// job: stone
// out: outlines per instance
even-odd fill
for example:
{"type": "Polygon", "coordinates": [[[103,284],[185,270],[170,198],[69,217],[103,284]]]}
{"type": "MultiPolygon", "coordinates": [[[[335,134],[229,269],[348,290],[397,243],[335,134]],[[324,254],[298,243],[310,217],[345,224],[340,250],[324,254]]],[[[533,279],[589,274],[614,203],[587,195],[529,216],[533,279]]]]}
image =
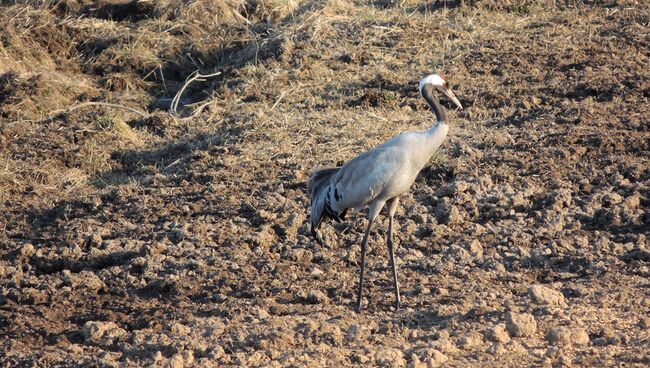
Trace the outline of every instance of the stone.
{"type": "Polygon", "coordinates": [[[285,236],[288,239],[295,239],[298,233],[299,228],[300,228],[305,220],[305,216],[300,212],[296,212],[289,215],[285,222],[284,231],[281,235],[285,236]]]}
{"type": "Polygon", "coordinates": [[[147,254],[150,255],[154,255],[163,254],[166,250],[167,246],[164,243],[160,242],[154,242],[154,243],[147,245],[145,249],[147,254]]]}
{"type": "Polygon", "coordinates": [[[102,246],[101,245],[103,240],[100,232],[99,231],[95,231],[86,238],[86,240],[87,246],[96,247],[102,246]]]}
{"type": "Polygon", "coordinates": [[[623,197],[622,196],[615,192],[610,192],[603,196],[602,201],[603,206],[608,207],[621,203],[623,201],[623,197]]]}
{"type": "Polygon", "coordinates": [[[650,317],[646,316],[644,317],[642,317],[639,322],[639,327],[641,327],[643,329],[650,329],[650,317]]]}
{"type": "Polygon", "coordinates": [[[356,354],[352,356],[352,361],[355,363],[365,364],[369,362],[370,362],[370,357],[369,359],[368,355],[361,353],[356,353],[356,354]]]}
{"type": "Polygon", "coordinates": [[[171,325],[169,329],[173,337],[177,337],[178,338],[187,336],[191,333],[191,329],[188,327],[180,323],[176,322],[171,325]]]}
{"type": "Polygon", "coordinates": [[[547,335],[547,339],[552,345],[561,346],[566,346],[571,344],[572,335],[571,330],[565,327],[560,326],[552,329],[547,335]]]}
{"type": "Polygon", "coordinates": [[[557,362],[560,366],[565,367],[571,367],[572,365],[572,363],[571,358],[565,355],[559,355],[557,359],[557,362]]]}
{"type": "Polygon", "coordinates": [[[492,342],[499,343],[508,343],[511,339],[503,325],[497,325],[487,329],[485,332],[485,338],[492,342]]]}
{"type": "Polygon", "coordinates": [[[461,337],[458,343],[459,347],[465,350],[472,350],[482,345],[482,341],[481,337],[477,334],[475,333],[471,333],[473,334],[468,334],[461,337]]]}
{"type": "Polygon", "coordinates": [[[383,367],[405,367],[406,363],[402,351],[395,349],[383,349],[376,352],[375,356],[375,360],[377,365],[383,367]]]}
{"type": "Polygon", "coordinates": [[[432,356],[426,359],[425,362],[426,362],[428,367],[435,367],[440,366],[447,362],[449,358],[447,356],[440,352],[436,350],[434,350],[432,356]]]}
{"type": "Polygon", "coordinates": [[[429,344],[430,347],[439,351],[445,354],[449,354],[452,355],[456,354],[460,351],[459,350],[448,338],[444,338],[429,344]]]}
{"type": "Polygon", "coordinates": [[[544,355],[547,357],[552,358],[556,357],[561,351],[562,350],[558,347],[554,346],[549,346],[551,347],[548,347],[544,355]]]}
{"type": "Polygon", "coordinates": [[[218,345],[209,350],[207,357],[213,360],[218,360],[224,356],[225,355],[225,351],[223,347],[219,345],[218,345]]]}
{"type": "Polygon", "coordinates": [[[319,290],[311,290],[308,295],[307,298],[308,301],[315,304],[326,304],[329,300],[328,296],[323,292],[319,290]]]}
{"type": "Polygon", "coordinates": [[[183,368],[184,366],[184,360],[182,354],[176,354],[170,358],[166,365],[166,368],[183,368]]]}
{"type": "Polygon", "coordinates": [[[127,332],[112,322],[92,321],[87,321],[82,328],[82,332],[86,341],[98,344],[104,346],[111,345],[119,341],[124,340],[127,335],[127,332]]]}
{"type": "Polygon", "coordinates": [[[417,355],[421,361],[425,362],[427,367],[436,367],[441,365],[448,361],[448,357],[440,351],[436,349],[430,348],[424,348],[416,351],[417,355]]]}
{"type": "Polygon", "coordinates": [[[583,346],[588,345],[590,340],[588,334],[586,330],[580,328],[576,328],[571,331],[571,339],[573,344],[579,346],[583,346]]]}
{"type": "Polygon", "coordinates": [[[428,365],[420,360],[420,359],[417,355],[413,354],[411,354],[410,361],[411,359],[411,363],[409,363],[408,368],[428,368],[428,365]]]}
{"type": "Polygon", "coordinates": [[[526,353],[526,349],[522,344],[515,340],[511,340],[505,347],[510,353],[517,354],[522,354],[526,353]]]}
{"type": "Polygon", "coordinates": [[[258,246],[264,249],[268,249],[276,240],[276,234],[270,225],[266,225],[261,228],[259,232],[256,233],[253,239],[254,243],[258,246]]]}
{"type": "MultiPolygon", "coordinates": [[[[448,295],[449,294],[449,290],[445,288],[443,288],[437,287],[435,293],[436,291],[436,295],[440,297],[444,297],[448,295]]],[[[448,335],[445,337],[449,337],[448,335]]]]}
{"type": "Polygon", "coordinates": [[[35,250],[34,246],[30,243],[24,243],[20,248],[19,252],[21,257],[26,258],[28,258],[32,256],[35,252],[35,250]]]}
{"type": "Polygon", "coordinates": [[[532,285],[528,291],[530,296],[534,302],[541,305],[564,306],[565,304],[565,300],[564,295],[560,292],[546,287],[541,285],[532,285]]]}
{"type": "Polygon", "coordinates": [[[318,277],[324,275],[324,271],[319,268],[314,266],[310,272],[310,275],[313,276],[318,277]]]}
{"type": "Polygon", "coordinates": [[[268,319],[270,316],[269,312],[263,307],[259,307],[255,309],[254,314],[256,317],[262,320],[268,319]]]}
{"type": "Polygon", "coordinates": [[[62,270],[62,279],[65,285],[70,286],[74,289],[80,290],[84,290],[92,293],[96,293],[101,290],[103,290],[106,286],[102,280],[94,273],[90,271],[85,270],[78,273],[79,274],[72,273],[68,270],[62,270]]]}
{"type": "Polygon", "coordinates": [[[475,239],[470,242],[470,243],[466,244],[465,248],[473,257],[482,258],[483,256],[483,248],[479,240],[475,239]]]}
{"type": "Polygon", "coordinates": [[[444,224],[450,225],[455,224],[462,222],[462,220],[459,209],[455,206],[445,202],[442,202],[435,207],[434,212],[436,216],[439,223],[444,224]]]}
{"type": "Polygon", "coordinates": [[[443,329],[443,330],[436,331],[436,332],[433,337],[437,340],[446,339],[450,338],[450,334],[448,330],[447,329],[443,329]]]}
{"type": "Polygon", "coordinates": [[[507,351],[502,343],[496,343],[492,344],[486,351],[490,354],[495,356],[499,356],[503,354],[507,351]]]}
{"type": "Polygon", "coordinates": [[[457,179],[448,186],[448,188],[447,192],[450,194],[458,194],[463,193],[468,190],[471,186],[472,185],[468,182],[461,180],[457,179]]]}
{"type": "Polygon", "coordinates": [[[337,324],[324,322],[320,326],[318,330],[317,334],[320,338],[320,340],[326,343],[330,346],[341,346],[344,338],[344,336],[340,328],[337,324]]]}
{"type": "Polygon", "coordinates": [[[535,334],[537,326],[535,319],[531,314],[523,313],[507,312],[505,316],[506,327],[510,334],[514,336],[521,337],[531,336],[535,334]]]}
{"type": "Polygon", "coordinates": [[[459,261],[463,262],[467,262],[471,260],[471,256],[469,252],[463,248],[459,246],[455,245],[451,245],[448,249],[447,247],[447,253],[456,260],[459,261]]]}

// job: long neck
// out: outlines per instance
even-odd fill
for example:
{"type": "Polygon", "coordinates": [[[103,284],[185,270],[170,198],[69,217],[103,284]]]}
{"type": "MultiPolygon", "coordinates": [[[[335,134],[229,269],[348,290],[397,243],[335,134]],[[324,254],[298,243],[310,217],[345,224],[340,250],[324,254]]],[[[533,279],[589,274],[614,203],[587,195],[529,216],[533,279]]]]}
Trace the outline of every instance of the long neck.
{"type": "Polygon", "coordinates": [[[434,87],[430,84],[426,84],[422,89],[422,96],[429,105],[433,111],[436,117],[436,120],[441,123],[446,123],[446,111],[435,96],[434,91],[434,87]]]}
{"type": "Polygon", "coordinates": [[[432,109],[436,117],[436,121],[430,129],[422,132],[421,136],[423,139],[422,144],[415,149],[417,158],[415,160],[420,168],[424,167],[431,157],[438,149],[445,139],[448,132],[449,127],[446,123],[446,112],[444,108],[439,102],[434,93],[434,87],[430,83],[423,86],[421,92],[422,96],[432,109]]]}

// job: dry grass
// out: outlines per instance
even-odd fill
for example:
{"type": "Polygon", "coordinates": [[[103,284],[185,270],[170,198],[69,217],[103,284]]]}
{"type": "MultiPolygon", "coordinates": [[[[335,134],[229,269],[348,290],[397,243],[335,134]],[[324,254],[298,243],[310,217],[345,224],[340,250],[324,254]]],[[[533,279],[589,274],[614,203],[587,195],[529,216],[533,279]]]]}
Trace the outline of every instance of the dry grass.
{"type": "MultiPolygon", "coordinates": [[[[129,5],[123,2],[101,1],[91,7],[75,2],[32,2],[3,6],[0,52],[0,127],[10,145],[16,134],[42,135],[36,125],[19,121],[35,121],[78,102],[93,100],[114,103],[143,111],[167,110],[189,75],[197,71],[206,74],[221,71],[219,77],[190,85],[179,104],[195,108],[203,115],[177,124],[176,129],[192,134],[211,129],[230,118],[233,107],[256,118],[251,135],[270,136],[278,144],[293,134],[306,133],[292,124],[310,119],[311,137],[343,120],[342,129],[366,129],[370,131],[340,133],[364,138],[352,141],[308,139],[316,146],[300,159],[307,160],[334,149],[353,155],[359,142],[368,147],[392,135],[396,129],[412,129],[411,121],[422,121],[418,128],[426,126],[427,114],[413,89],[421,73],[440,69],[451,75],[460,93],[474,96],[473,104],[498,109],[476,109],[462,114],[461,124],[471,126],[494,123],[498,116],[512,116],[524,106],[540,104],[539,90],[523,98],[521,90],[500,85],[505,75],[463,62],[480,54],[485,59],[498,58],[499,50],[521,37],[533,16],[537,22],[556,22],[555,30],[563,34],[581,21],[579,8],[565,22],[557,22],[553,13],[540,11],[544,1],[515,1],[467,2],[456,11],[427,2],[419,1],[354,1],[199,0],[147,2],[129,5]],[[479,74],[481,83],[462,84],[479,74]],[[305,114],[309,110],[328,110],[328,114],[305,114]],[[358,128],[368,122],[373,128],[358,128]],[[259,111],[275,112],[260,115],[259,111]]],[[[90,177],[120,165],[109,156],[112,151],[157,143],[161,137],[141,138],[150,131],[129,128],[139,125],[130,114],[122,119],[112,117],[115,127],[77,137],[77,131],[91,130],[97,113],[119,113],[111,108],[91,106],[75,113],[86,116],[73,127],[54,122],[68,139],[79,140],[68,147],[82,156],[54,167],[65,172],[78,168],[90,177]],[[103,144],[106,138],[115,146],[103,144]]],[[[553,69],[511,70],[504,78],[542,78],[553,69]]],[[[572,36],[574,44],[597,36],[584,26],[572,36]]],[[[542,36],[527,32],[528,42],[547,48],[556,46],[539,42],[542,36]]],[[[15,169],[4,169],[5,186],[29,179],[10,179],[15,169]]],[[[22,163],[36,172],[43,162],[36,160],[22,163]]],[[[597,68],[586,72],[611,79],[607,71],[597,68]]],[[[563,43],[561,53],[572,53],[571,43],[563,43]]],[[[57,184],[42,184],[49,188],[60,188],[64,179],[57,184]]],[[[564,109],[582,109],[579,102],[564,109]]],[[[16,173],[16,178],[30,177],[16,173]]]]}

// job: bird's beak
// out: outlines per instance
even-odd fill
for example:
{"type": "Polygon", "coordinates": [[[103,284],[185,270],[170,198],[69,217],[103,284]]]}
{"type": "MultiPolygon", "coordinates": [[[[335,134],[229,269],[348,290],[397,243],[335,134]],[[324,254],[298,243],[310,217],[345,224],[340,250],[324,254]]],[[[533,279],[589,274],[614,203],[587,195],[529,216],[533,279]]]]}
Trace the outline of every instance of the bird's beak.
{"type": "Polygon", "coordinates": [[[446,86],[442,91],[459,109],[463,109],[462,105],[453,92],[449,86],[446,86]]]}

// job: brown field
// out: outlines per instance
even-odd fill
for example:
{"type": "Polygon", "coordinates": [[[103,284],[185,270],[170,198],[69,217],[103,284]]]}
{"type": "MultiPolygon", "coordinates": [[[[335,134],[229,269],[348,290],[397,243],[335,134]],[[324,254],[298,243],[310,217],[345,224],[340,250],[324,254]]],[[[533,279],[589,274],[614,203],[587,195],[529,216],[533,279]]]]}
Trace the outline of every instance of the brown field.
{"type": "Polygon", "coordinates": [[[47,1],[0,1],[0,366],[196,367],[225,366],[321,366],[452,367],[594,366],[645,367],[650,365],[650,102],[650,2],[642,0],[534,1],[321,0],[47,1]],[[370,237],[364,311],[358,315],[353,308],[359,268],[359,245],[366,222],[362,214],[351,214],[345,223],[323,226],[324,247],[310,239],[305,181],[313,170],[347,160],[403,131],[426,129],[434,117],[416,91],[418,79],[438,69],[447,74],[465,109],[457,111],[444,99],[452,126],[446,142],[423,170],[398,210],[396,243],[403,307],[395,312],[386,246],[387,222],[383,214],[370,237]],[[192,82],[180,97],[177,115],[169,112],[175,96],[192,72],[217,75],[192,82]]]}

